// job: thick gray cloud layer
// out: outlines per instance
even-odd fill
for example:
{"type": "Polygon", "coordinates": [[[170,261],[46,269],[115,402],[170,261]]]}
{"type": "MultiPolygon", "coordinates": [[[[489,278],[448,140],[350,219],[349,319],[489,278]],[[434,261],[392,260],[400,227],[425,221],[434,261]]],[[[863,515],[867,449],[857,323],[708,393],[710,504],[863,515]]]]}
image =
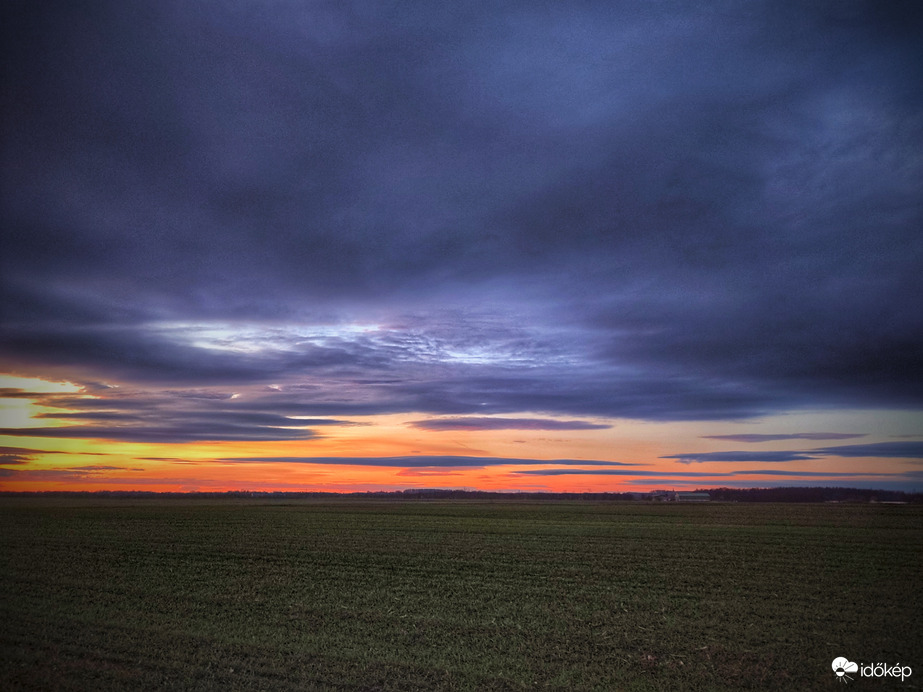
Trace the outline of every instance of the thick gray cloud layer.
{"type": "MultiPolygon", "coordinates": [[[[252,414],[319,416],[412,412],[438,415],[541,414],[673,420],[738,419],[804,406],[919,408],[923,402],[923,195],[923,58],[919,4],[910,2],[592,3],[537,6],[533,3],[275,3],[271,12],[234,2],[12,2],[3,3],[2,260],[0,362],[20,372],[147,388],[285,386],[252,402],[252,414]]],[[[229,418],[210,433],[161,419],[118,424],[126,439],[293,439],[312,433],[229,418]]]]}

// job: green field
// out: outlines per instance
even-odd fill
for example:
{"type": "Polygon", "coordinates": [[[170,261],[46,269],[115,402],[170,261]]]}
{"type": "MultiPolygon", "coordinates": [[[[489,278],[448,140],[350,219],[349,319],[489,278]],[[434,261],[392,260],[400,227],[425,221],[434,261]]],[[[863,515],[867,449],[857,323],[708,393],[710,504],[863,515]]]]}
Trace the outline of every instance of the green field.
{"type": "MultiPolygon", "coordinates": [[[[298,501],[0,497],[0,689],[308,689],[552,689],[573,690],[838,689],[831,659],[911,665],[915,670],[902,689],[919,689],[923,680],[923,589],[923,507],[849,504],[808,505],[427,501],[298,501]]],[[[856,680],[856,689],[893,689],[888,680],[856,680]]]]}

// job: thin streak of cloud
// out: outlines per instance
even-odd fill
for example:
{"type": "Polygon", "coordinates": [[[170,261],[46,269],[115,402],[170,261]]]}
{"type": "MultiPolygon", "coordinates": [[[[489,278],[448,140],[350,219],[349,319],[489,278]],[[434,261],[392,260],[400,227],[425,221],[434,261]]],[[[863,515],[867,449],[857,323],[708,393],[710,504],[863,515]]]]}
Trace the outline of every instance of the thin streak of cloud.
{"type": "Polygon", "coordinates": [[[429,419],[409,422],[407,425],[418,429],[434,431],[451,431],[512,430],[588,430],[607,429],[613,427],[608,424],[591,423],[587,421],[525,418],[464,417],[463,417],[455,418],[429,419]]]}
{"type": "Polygon", "coordinates": [[[258,441],[303,440],[315,439],[319,436],[311,430],[292,428],[277,428],[223,425],[225,426],[195,424],[187,427],[146,427],[142,426],[130,427],[97,427],[90,426],[18,428],[0,428],[0,435],[50,438],[77,439],[112,440],[131,442],[157,442],[166,443],[220,441],[258,441]]]}
{"type": "Polygon", "coordinates": [[[815,471],[794,471],[774,469],[750,469],[725,472],[682,472],[660,471],[597,469],[577,468],[579,469],[543,469],[514,471],[510,473],[518,475],[552,476],[565,475],[610,475],[658,478],[717,478],[756,475],[765,475],[782,476],[794,478],[835,478],[840,479],[872,477],[895,478],[907,478],[910,474],[866,473],[846,473],[815,471]]]}
{"type": "Polygon", "coordinates": [[[866,434],[850,433],[836,433],[814,432],[812,433],[778,434],[748,434],[714,435],[700,436],[704,439],[726,440],[730,441],[750,443],[758,443],[783,440],[828,440],[857,438],[866,436],[866,434]]]}
{"type": "Polygon", "coordinates": [[[372,457],[250,457],[222,458],[214,461],[225,463],[291,463],[333,465],[372,466],[407,468],[451,467],[455,468],[515,465],[574,465],[620,467],[639,465],[625,462],[565,459],[544,459],[462,456],[420,456],[372,457]]]}
{"type": "Polygon", "coordinates": [[[714,462],[754,462],[785,463],[795,461],[806,461],[828,456],[850,457],[923,459],[923,441],[907,441],[905,442],[889,442],[836,446],[799,451],[791,450],[757,452],[751,451],[739,451],[688,453],[660,456],[664,459],[674,459],[684,464],[714,462]]]}
{"type": "Polygon", "coordinates": [[[10,446],[0,446],[0,454],[14,454],[29,455],[55,453],[45,450],[41,450],[29,448],[10,446]]]}
{"type": "Polygon", "coordinates": [[[668,459],[674,459],[683,464],[714,462],[751,462],[784,463],[795,461],[805,461],[818,458],[804,452],[786,451],[768,451],[764,452],[742,451],[723,452],[691,453],[663,456],[659,458],[668,459]]]}
{"type": "Polygon", "coordinates": [[[92,466],[69,467],[65,470],[89,472],[114,471],[128,470],[133,471],[144,471],[144,468],[129,468],[116,466],[100,465],[90,465],[92,466]]]}

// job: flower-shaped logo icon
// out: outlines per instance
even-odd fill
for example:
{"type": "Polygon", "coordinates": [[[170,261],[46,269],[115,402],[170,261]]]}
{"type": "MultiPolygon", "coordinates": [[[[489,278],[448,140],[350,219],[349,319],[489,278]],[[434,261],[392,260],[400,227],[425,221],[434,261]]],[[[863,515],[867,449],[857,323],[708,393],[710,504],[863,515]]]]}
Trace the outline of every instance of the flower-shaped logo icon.
{"type": "Polygon", "coordinates": [[[854,662],[850,661],[844,657],[836,657],[832,663],[832,668],[839,680],[845,683],[846,681],[854,679],[846,673],[854,673],[858,671],[858,665],[854,662]]]}

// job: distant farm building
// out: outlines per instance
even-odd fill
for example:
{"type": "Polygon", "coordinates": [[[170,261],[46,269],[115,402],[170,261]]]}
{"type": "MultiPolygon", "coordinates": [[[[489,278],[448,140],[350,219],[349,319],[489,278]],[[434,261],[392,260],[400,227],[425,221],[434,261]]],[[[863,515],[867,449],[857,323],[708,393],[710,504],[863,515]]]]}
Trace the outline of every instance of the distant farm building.
{"type": "Polygon", "coordinates": [[[647,499],[652,501],[667,502],[707,502],[711,500],[709,493],[705,492],[696,492],[656,490],[648,493],[647,499]]]}

